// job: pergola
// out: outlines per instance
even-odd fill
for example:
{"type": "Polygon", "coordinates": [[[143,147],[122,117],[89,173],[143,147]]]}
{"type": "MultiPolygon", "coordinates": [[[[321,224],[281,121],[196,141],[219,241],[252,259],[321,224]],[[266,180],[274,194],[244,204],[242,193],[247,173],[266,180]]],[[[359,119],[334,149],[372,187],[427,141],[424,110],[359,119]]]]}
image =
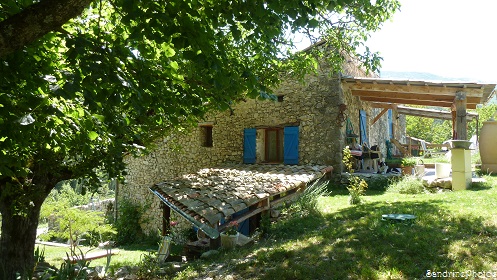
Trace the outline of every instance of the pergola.
{"type": "Polygon", "coordinates": [[[389,109],[395,109],[402,114],[444,119],[452,119],[453,123],[454,139],[467,140],[467,132],[466,127],[467,121],[478,117],[478,114],[467,112],[467,109],[476,109],[478,104],[484,104],[491,98],[495,91],[496,84],[485,84],[466,82],[436,82],[403,80],[374,78],[342,77],[342,83],[344,90],[350,91],[353,96],[358,96],[360,100],[370,102],[373,107],[378,108],[383,108],[382,112],[374,118],[373,123],[389,109]],[[448,111],[408,107],[402,105],[415,105],[432,106],[450,108],[448,111]]]}

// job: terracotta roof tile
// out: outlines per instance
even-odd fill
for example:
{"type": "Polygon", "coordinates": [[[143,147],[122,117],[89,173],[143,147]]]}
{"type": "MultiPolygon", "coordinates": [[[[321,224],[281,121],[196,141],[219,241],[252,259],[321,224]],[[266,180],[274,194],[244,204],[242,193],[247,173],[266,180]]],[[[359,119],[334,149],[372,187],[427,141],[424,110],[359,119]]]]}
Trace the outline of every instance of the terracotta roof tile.
{"type": "Polygon", "coordinates": [[[160,194],[169,202],[186,213],[191,217],[202,223],[208,222],[212,228],[223,219],[228,219],[233,214],[270,197],[299,187],[322,175],[321,170],[325,169],[325,166],[318,166],[302,165],[298,166],[282,165],[254,165],[231,164],[218,167],[201,169],[196,173],[185,175],[181,177],[155,184],[151,190],[160,194]]]}

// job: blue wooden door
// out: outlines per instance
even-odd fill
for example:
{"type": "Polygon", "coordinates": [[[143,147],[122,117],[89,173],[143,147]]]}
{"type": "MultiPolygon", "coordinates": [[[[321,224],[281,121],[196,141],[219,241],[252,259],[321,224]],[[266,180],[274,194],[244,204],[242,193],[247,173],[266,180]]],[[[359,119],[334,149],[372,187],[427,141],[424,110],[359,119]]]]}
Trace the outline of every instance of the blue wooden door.
{"type": "Polygon", "coordinates": [[[290,126],[284,128],[284,163],[287,164],[291,164],[295,165],[298,164],[299,156],[298,145],[299,147],[299,127],[297,126],[290,126]]]}
{"type": "Polygon", "coordinates": [[[366,113],[364,110],[360,110],[360,132],[361,140],[360,138],[361,144],[365,143],[370,144],[368,143],[367,130],[367,122],[366,113]]]}
{"type": "Polygon", "coordinates": [[[248,129],[244,129],[244,145],[243,162],[246,164],[252,164],[256,162],[256,129],[252,128],[246,128],[248,129]]]}

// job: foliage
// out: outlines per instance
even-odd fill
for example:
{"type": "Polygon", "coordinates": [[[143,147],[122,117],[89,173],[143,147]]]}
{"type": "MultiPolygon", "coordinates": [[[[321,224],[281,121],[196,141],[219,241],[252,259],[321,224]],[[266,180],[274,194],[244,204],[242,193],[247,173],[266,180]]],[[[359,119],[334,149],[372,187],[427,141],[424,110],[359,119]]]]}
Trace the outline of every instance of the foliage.
{"type": "Polygon", "coordinates": [[[363,179],[358,177],[359,176],[350,176],[349,179],[349,185],[348,183],[347,189],[349,192],[349,202],[352,206],[353,205],[361,203],[361,196],[363,196],[368,186],[367,182],[363,179]]]}
{"type": "Polygon", "coordinates": [[[405,157],[403,158],[402,159],[402,166],[407,167],[412,167],[416,165],[419,161],[420,160],[414,157],[405,157]]]}
{"type": "MultiPolygon", "coordinates": [[[[406,116],[406,134],[429,142],[440,144],[449,139],[452,139],[452,124],[450,120],[444,120],[411,116],[406,116]]],[[[497,111],[497,104],[488,104],[474,110],[479,114],[478,131],[480,131],[484,121],[486,121],[491,118],[493,114],[497,111]]],[[[477,122],[475,120],[468,122],[467,134],[469,138],[477,133],[477,122]]]]}
{"type": "MultiPolygon", "coordinates": [[[[365,191],[368,186],[368,184],[365,180],[358,177],[359,176],[350,175],[348,179],[348,184],[347,189],[349,192],[349,204],[353,205],[361,203],[361,196],[364,195],[365,191]]],[[[353,157],[350,152],[348,145],[343,150],[343,156],[342,161],[347,171],[353,173],[352,163],[353,157]]]]}
{"type": "Polygon", "coordinates": [[[353,156],[352,156],[348,145],[343,149],[343,153],[342,162],[344,166],[346,171],[350,173],[353,173],[353,156]]]}
{"type": "MultiPolygon", "coordinates": [[[[497,111],[497,104],[493,103],[491,103],[476,109],[477,114],[478,113],[479,117],[478,128],[478,132],[480,132],[483,125],[483,122],[490,120],[493,116],[495,119],[495,115],[494,115],[497,111]]],[[[474,121],[468,123],[468,136],[475,135],[477,130],[477,123],[474,121]]]]}
{"type": "Polygon", "coordinates": [[[402,194],[419,194],[427,192],[421,179],[415,176],[411,175],[406,175],[408,176],[403,176],[398,180],[392,180],[389,185],[387,189],[388,192],[394,192],[402,194]]]}
{"type": "Polygon", "coordinates": [[[271,224],[270,213],[268,212],[265,212],[261,213],[260,225],[259,227],[260,233],[262,237],[266,237],[269,235],[271,228],[271,224]]]}
{"type": "MultiPolygon", "coordinates": [[[[171,239],[173,243],[179,245],[183,245],[189,241],[197,238],[196,233],[189,222],[177,215],[173,212],[170,219],[176,219],[170,222],[169,233],[167,234],[171,239]]],[[[158,237],[162,233],[158,232],[158,237]]]]}
{"type": "Polygon", "coordinates": [[[417,138],[422,139],[428,142],[440,144],[447,140],[452,138],[452,125],[451,121],[447,120],[434,119],[430,118],[425,118],[413,116],[406,116],[406,131],[407,135],[417,138]]]}
{"type": "MultiPolygon", "coordinates": [[[[150,148],[158,138],[197,122],[209,111],[229,109],[232,104],[246,97],[267,99],[285,73],[299,78],[317,66],[316,58],[325,53],[330,54],[328,61],[337,72],[348,59],[356,59],[372,71],[378,70],[380,58],[363,45],[371,31],[375,31],[400,7],[397,0],[347,0],[332,2],[319,0],[301,1],[272,0],[263,2],[245,1],[123,1],[59,0],[49,1],[28,0],[24,1],[8,1],[0,6],[0,146],[0,214],[21,218],[38,217],[38,209],[57,182],[73,178],[85,178],[89,188],[94,190],[102,184],[101,174],[105,173],[108,178],[121,178],[125,175],[123,157],[127,155],[137,155],[150,148]],[[296,53],[289,32],[299,32],[303,34],[320,34],[311,41],[326,39],[326,48],[296,53]]],[[[17,244],[0,246],[0,263],[10,262],[14,266],[33,265],[32,252],[24,252],[25,259],[5,259],[17,244]]],[[[34,247],[34,238],[18,241],[29,245],[27,251],[34,247]]]]}
{"type": "Polygon", "coordinates": [[[147,253],[141,255],[141,256],[137,274],[143,279],[152,279],[156,278],[159,273],[161,266],[158,260],[156,252],[149,252],[147,253]]]}
{"type": "Polygon", "coordinates": [[[385,191],[389,184],[390,179],[386,176],[372,176],[370,177],[365,179],[367,184],[368,184],[368,190],[383,191],[385,191]]]}
{"type": "Polygon", "coordinates": [[[221,279],[375,279],[411,279],[426,278],[427,271],[493,271],[497,263],[497,209],[487,206],[495,203],[497,177],[490,177],[488,183],[483,187],[474,190],[413,195],[401,195],[397,193],[368,191],[368,201],[351,208],[348,203],[348,194],[341,193],[319,198],[321,215],[304,217],[296,215],[287,217],[273,224],[274,231],[270,239],[259,241],[250,246],[217,255],[216,260],[197,260],[186,263],[181,272],[169,276],[173,279],[205,279],[214,275],[221,279]],[[382,214],[403,213],[416,215],[416,219],[413,224],[382,222],[382,214]]]}
{"type": "Polygon", "coordinates": [[[46,223],[49,217],[55,213],[64,209],[80,205],[85,205],[89,203],[91,195],[88,193],[84,195],[76,193],[75,189],[71,187],[71,185],[66,182],[61,182],[60,187],[52,190],[43,204],[41,208],[40,219],[41,222],[46,223]]]}
{"type": "Polygon", "coordinates": [[[392,167],[396,166],[400,167],[402,164],[402,158],[393,158],[389,159],[386,159],[385,161],[387,165],[387,166],[392,167]]]}
{"type": "Polygon", "coordinates": [[[227,227],[227,229],[224,233],[228,235],[236,235],[238,232],[238,226],[239,226],[238,222],[234,221],[230,221],[227,227]]]}
{"type": "Polygon", "coordinates": [[[319,197],[329,195],[330,193],[327,188],[328,182],[324,181],[318,179],[305,189],[296,201],[290,207],[293,212],[298,213],[305,216],[311,214],[318,214],[319,212],[317,206],[319,197]]]}
{"type": "Polygon", "coordinates": [[[108,222],[107,216],[100,212],[94,211],[87,211],[73,207],[88,204],[91,200],[92,194],[87,193],[83,195],[76,192],[76,188],[73,187],[71,182],[65,181],[60,184],[57,188],[53,189],[41,207],[40,221],[49,224],[49,232],[42,234],[40,238],[44,240],[54,240],[64,242],[71,239],[74,242],[79,239],[85,239],[89,245],[96,245],[100,242],[114,239],[116,232],[108,222]]]}
{"type": "Polygon", "coordinates": [[[105,218],[103,213],[95,211],[87,211],[75,208],[66,208],[54,213],[56,220],[56,226],[40,237],[45,240],[55,240],[61,242],[65,242],[69,239],[71,244],[75,243],[79,240],[84,239],[91,245],[95,246],[104,241],[115,239],[116,232],[111,225],[105,223],[105,218]]]}
{"type": "Polygon", "coordinates": [[[151,238],[150,236],[146,236],[143,232],[141,227],[141,223],[146,222],[143,218],[144,209],[147,209],[147,206],[134,204],[130,200],[124,199],[119,203],[118,209],[119,215],[114,226],[117,232],[116,242],[121,246],[133,244],[151,238]]]}

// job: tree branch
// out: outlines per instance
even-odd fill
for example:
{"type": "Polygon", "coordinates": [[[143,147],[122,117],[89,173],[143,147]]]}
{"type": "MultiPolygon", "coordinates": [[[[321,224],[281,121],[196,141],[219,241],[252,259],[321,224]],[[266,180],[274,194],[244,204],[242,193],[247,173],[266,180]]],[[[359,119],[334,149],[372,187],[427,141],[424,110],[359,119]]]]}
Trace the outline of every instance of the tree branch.
{"type": "Polygon", "coordinates": [[[62,25],[69,21],[69,20],[78,16],[95,0],[41,0],[41,1],[28,7],[19,13],[11,16],[0,23],[0,58],[3,58],[12,53],[30,44],[52,31],[60,30],[62,25]]]}

